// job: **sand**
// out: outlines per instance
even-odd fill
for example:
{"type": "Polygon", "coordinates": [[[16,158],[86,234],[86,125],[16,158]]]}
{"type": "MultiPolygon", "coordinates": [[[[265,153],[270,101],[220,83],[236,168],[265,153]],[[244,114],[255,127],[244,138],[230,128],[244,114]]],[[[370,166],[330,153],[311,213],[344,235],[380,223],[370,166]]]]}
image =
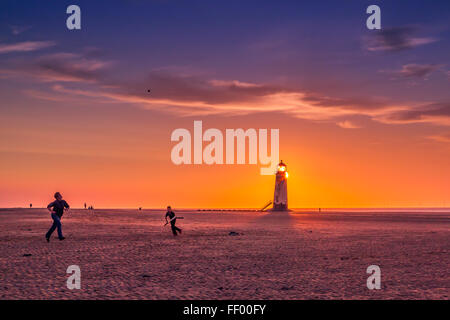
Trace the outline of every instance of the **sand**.
{"type": "Polygon", "coordinates": [[[179,220],[178,225],[183,228],[183,234],[176,238],[171,235],[169,227],[163,227],[163,211],[151,210],[74,210],[62,218],[65,241],[58,241],[55,232],[50,243],[45,242],[44,235],[51,223],[48,212],[43,209],[0,209],[0,299],[449,299],[450,293],[449,255],[450,243],[450,212],[327,212],[317,213],[299,212],[281,213],[176,211],[185,220],[179,220]],[[366,267],[374,264],[381,267],[381,290],[368,290],[366,284],[366,267]],[[69,265],[79,265],[81,269],[81,290],[69,290],[66,286],[66,270],[69,265]],[[238,236],[229,236],[230,231],[238,232],[238,236]]]}

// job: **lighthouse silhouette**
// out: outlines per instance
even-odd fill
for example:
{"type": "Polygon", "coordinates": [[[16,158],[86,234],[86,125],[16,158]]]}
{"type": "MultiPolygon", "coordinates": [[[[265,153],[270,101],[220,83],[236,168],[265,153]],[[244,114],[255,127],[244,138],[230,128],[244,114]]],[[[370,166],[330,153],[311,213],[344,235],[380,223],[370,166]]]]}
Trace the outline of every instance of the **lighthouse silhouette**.
{"type": "Polygon", "coordinates": [[[281,160],[277,168],[275,183],[274,198],[273,203],[273,207],[272,211],[288,211],[287,190],[287,182],[288,174],[286,164],[281,160]]]}

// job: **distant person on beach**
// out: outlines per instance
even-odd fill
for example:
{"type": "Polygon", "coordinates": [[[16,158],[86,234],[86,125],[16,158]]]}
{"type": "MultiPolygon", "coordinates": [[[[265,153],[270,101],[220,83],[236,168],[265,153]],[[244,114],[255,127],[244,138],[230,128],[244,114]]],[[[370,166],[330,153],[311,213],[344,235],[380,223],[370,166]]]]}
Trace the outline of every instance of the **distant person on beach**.
{"type": "Polygon", "coordinates": [[[64,240],[65,238],[62,233],[61,219],[64,212],[64,210],[68,210],[70,208],[67,202],[62,199],[62,195],[57,191],[54,196],[56,200],[51,203],[46,208],[51,212],[51,216],[53,220],[53,223],[51,227],[48,231],[45,237],[48,243],[53,232],[57,229],[58,235],[59,240],[64,240]]]}
{"type": "Polygon", "coordinates": [[[87,207],[87,205],[88,204],[84,203],[84,209],[88,208],[87,207]]]}
{"type": "Polygon", "coordinates": [[[32,203],[29,204],[30,208],[32,208],[32,203]]]}
{"type": "Polygon", "coordinates": [[[168,205],[167,210],[165,217],[166,223],[167,225],[170,221],[171,229],[172,231],[174,236],[177,236],[177,230],[181,235],[182,230],[179,228],[175,226],[177,217],[176,219],[175,214],[172,210],[170,205],[169,207],[168,205]],[[169,221],[168,219],[169,217],[169,221]]]}

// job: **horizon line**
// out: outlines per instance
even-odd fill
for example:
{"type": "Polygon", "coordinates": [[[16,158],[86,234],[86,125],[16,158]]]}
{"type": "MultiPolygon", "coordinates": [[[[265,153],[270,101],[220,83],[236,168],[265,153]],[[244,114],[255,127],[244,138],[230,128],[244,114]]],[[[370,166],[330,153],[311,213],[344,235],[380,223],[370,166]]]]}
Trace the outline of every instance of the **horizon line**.
{"type": "MultiPolygon", "coordinates": [[[[450,210],[450,206],[410,206],[412,207],[404,206],[394,206],[390,207],[297,207],[289,208],[289,210],[333,210],[337,209],[341,210],[345,209],[358,210],[356,209],[371,210],[396,209],[396,210],[403,209],[407,210],[412,209],[446,209],[450,210]]],[[[207,207],[178,207],[177,210],[200,210],[204,211],[215,210],[260,210],[260,208],[252,207],[207,207]]],[[[139,208],[142,210],[165,210],[165,207],[151,207],[145,208],[143,207],[99,207],[92,210],[139,210],[139,208]]],[[[12,207],[0,207],[0,210],[5,209],[48,209],[45,207],[32,207],[32,208],[25,206],[24,207],[18,206],[12,207]]],[[[91,210],[83,207],[72,207],[69,209],[82,210],[91,210]]],[[[269,209],[264,211],[269,211],[269,209]]]]}

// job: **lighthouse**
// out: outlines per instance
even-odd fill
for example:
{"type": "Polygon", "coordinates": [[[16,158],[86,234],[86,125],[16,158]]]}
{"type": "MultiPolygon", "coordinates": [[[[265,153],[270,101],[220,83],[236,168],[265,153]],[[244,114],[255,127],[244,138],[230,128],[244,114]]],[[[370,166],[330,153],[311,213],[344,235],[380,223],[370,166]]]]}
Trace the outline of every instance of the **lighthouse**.
{"type": "Polygon", "coordinates": [[[278,165],[276,175],[274,195],[273,206],[273,211],[288,211],[287,194],[287,182],[288,174],[286,165],[281,161],[278,165]]]}

